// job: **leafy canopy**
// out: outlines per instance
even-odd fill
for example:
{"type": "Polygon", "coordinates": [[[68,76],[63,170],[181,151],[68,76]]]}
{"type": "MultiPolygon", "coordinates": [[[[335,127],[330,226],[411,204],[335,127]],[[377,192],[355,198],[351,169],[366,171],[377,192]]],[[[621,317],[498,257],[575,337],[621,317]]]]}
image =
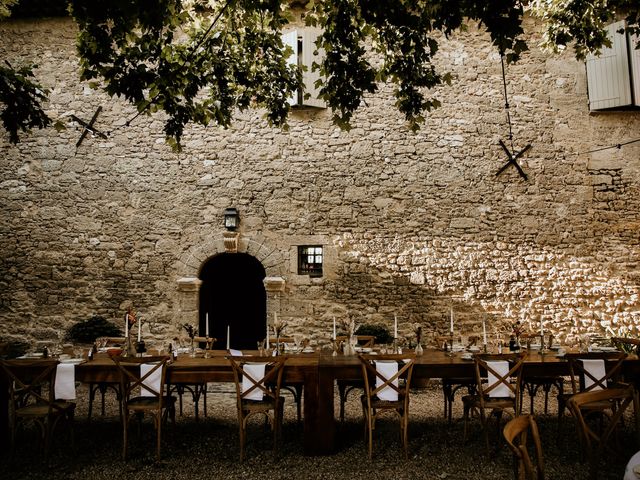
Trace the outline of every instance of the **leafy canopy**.
{"type": "MultiPolygon", "coordinates": [[[[288,100],[302,84],[302,71],[286,62],[292,50],[282,44],[281,33],[292,19],[291,5],[305,8],[306,23],[320,28],[323,32],[316,45],[327,53],[320,65],[313,65],[321,72],[320,96],[332,111],[334,123],[347,130],[353,115],[364,101],[365,95],[376,92],[381,82],[392,82],[397,106],[413,131],[418,129],[428,111],[439,106],[438,99],[429,97],[429,89],[450,81],[450,74],[437,70],[432,61],[438,50],[438,39],[464,27],[466,22],[476,22],[489,33],[492,42],[508,61],[516,61],[527,46],[523,39],[522,18],[527,9],[546,23],[545,45],[553,49],[565,48],[572,40],[578,58],[607,44],[604,26],[624,14],[631,32],[638,32],[638,0],[476,0],[311,0],[305,5],[297,1],[263,0],[70,0],[70,11],[79,28],[78,48],[82,78],[112,95],[123,97],[137,107],[139,114],[165,111],[167,118],[164,129],[169,143],[178,149],[186,124],[193,122],[206,126],[212,123],[225,127],[230,126],[235,109],[262,108],[270,124],[285,127],[290,107],[288,100]]],[[[5,129],[17,132],[16,126],[45,126],[46,115],[38,116],[39,124],[23,112],[5,121],[5,129]]],[[[24,104],[27,111],[35,111],[44,97],[33,97],[33,101],[24,104]]],[[[7,105],[7,98],[5,94],[0,100],[7,105]]]]}

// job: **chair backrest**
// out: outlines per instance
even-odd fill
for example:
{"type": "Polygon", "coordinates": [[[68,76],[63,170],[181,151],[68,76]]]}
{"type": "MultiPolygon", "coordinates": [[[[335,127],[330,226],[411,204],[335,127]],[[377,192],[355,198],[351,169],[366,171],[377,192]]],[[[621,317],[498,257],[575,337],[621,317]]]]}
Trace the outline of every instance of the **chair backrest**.
{"type": "Polygon", "coordinates": [[[504,398],[509,397],[513,398],[517,406],[519,401],[521,384],[522,370],[525,354],[479,354],[474,356],[476,379],[478,392],[481,404],[490,397],[504,398]]]}
{"type": "MultiPolygon", "coordinates": [[[[355,335],[359,346],[366,348],[372,348],[375,344],[375,336],[369,335],[355,335]]],[[[338,335],[335,340],[337,344],[348,340],[348,337],[345,335],[338,335]]]]}
{"type": "Polygon", "coordinates": [[[233,371],[238,403],[240,404],[245,400],[257,400],[257,397],[275,400],[279,398],[284,368],[287,358],[283,356],[227,356],[233,371]],[[264,375],[259,378],[254,378],[261,375],[255,375],[255,371],[264,371],[264,375]]]}
{"type": "Polygon", "coordinates": [[[542,447],[538,429],[533,415],[521,415],[510,420],[505,426],[503,430],[503,435],[514,455],[514,466],[516,478],[527,480],[544,480],[544,467],[542,447]],[[534,443],[536,468],[534,468],[527,446],[527,440],[530,435],[534,443]]]}
{"type": "Polygon", "coordinates": [[[616,382],[620,379],[622,372],[622,364],[627,355],[622,352],[587,352],[583,353],[567,353],[565,356],[569,364],[569,371],[571,379],[572,393],[574,394],[584,391],[593,391],[608,388],[609,384],[616,382]],[[603,368],[594,368],[590,365],[600,366],[603,368]]]}
{"type": "MultiPolygon", "coordinates": [[[[626,410],[634,400],[635,391],[631,385],[620,388],[609,388],[601,390],[589,391],[581,392],[571,396],[567,404],[572,413],[577,420],[580,432],[587,448],[589,455],[593,453],[594,442],[600,451],[603,451],[607,445],[607,441],[619,423],[621,422],[626,410]],[[582,407],[588,404],[601,403],[606,401],[610,402],[613,409],[613,413],[604,429],[597,428],[593,429],[586,421],[582,407]]],[[[609,448],[612,454],[619,453],[619,449],[609,448]]]]}
{"type": "Polygon", "coordinates": [[[139,387],[141,396],[154,397],[158,400],[158,405],[161,409],[164,399],[164,391],[166,379],[166,365],[170,357],[162,355],[163,356],[135,357],[129,357],[117,356],[111,357],[115,364],[117,365],[120,376],[121,396],[126,403],[132,396],[138,396],[136,393],[139,387]]]}
{"type": "Polygon", "coordinates": [[[9,408],[12,415],[19,408],[33,402],[48,406],[48,414],[63,410],[60,406],[55,403],[55,380],[58,361],[54,359],[21,359],[19,360],[0,360],[0,367],[8,380],[9,388],[9,408]]]}
{"type": "Polygon", "coordinates": [[[366,397],[369,405],[374,398],[380,398],[380,395],[384,393],[388,397],[389,393],[395,397],[402,398],[405,403],[408,403],[408,393],[411,381],[413,368],[415,363],[415,354],[364,355],[357,355],[361,362],[366,397]],[[377,368],[376,363],[382,363],[385,362],[395,362],[396,368],[391,369],[377,368]],[[400,386],[398,379],[404,378],[404,385],[400,386]]]}

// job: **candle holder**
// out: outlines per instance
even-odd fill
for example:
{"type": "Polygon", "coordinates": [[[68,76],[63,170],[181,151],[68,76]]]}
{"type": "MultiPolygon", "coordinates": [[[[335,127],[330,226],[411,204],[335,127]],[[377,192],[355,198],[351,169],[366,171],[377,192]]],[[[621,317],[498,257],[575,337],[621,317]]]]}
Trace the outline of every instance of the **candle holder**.
{"type": "Polygon", "coordinates": [[[483,353],[486,354],[488,353],[488,347],[486,342],[484,342],[483,345],[483,353]]]}
{"type": "Polygon", "coordinates": [[[146,348],[145,342],[143,340],[139,340],[141,341],[136,342],[135,347],[137,353],[139,357],[142,357],[145,352],[147,351],[146,348]]]}
{"type": "Polygon", "coordinates": [[[338,354],[339,348],[339,344],[334,336],[333,340],[332,341],[332,356],[337,356],[338,354]]]}
{"type": "Polygon", "coordinates": [[[453,332],[450,332],[449,341],[449,351],[447,352],[447,356],[452,357],[454,354],[453,350],[454,336],[453,332]]]}
{"type": "Polygon", "coordinates": [[[207,358],[209,358],[209,352],[212,350],[213,338],[212,338],[207,335],[205,338],[205,340],[206,344],[204,357],[207,358]]]}

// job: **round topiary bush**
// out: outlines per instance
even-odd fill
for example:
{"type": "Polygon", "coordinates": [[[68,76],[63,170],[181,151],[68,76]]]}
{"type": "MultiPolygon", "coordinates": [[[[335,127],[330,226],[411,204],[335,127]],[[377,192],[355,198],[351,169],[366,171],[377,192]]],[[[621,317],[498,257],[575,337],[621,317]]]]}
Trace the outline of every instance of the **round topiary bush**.
{"type": "Polygon", "coordinates": [[[119,337],[123,336],[122,331],[112,323],[108,321],[104,318],[99,316],[94,316],[87,320],[78,322],[67,330],[66,337],[67,340],[77,343],[93,343],[97,337],[119,337]]]}
{"type": "Polygon", "coordinates": [[[393,338],[389,330],[386,326],[378,324],[363,324],[355,331],[356,335],[370,335],[375,337],[375,344],[387,344],[393,342],[393,338]]]}

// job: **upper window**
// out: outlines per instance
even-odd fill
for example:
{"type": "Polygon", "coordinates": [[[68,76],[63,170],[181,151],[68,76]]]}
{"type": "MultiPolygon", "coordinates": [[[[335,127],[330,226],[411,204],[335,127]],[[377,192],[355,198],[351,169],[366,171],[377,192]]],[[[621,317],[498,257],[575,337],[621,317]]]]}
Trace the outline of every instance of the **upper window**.
{"type": "Polygon", "coordinates": [[[611,41],[611,48],[603,47],[599,56],[589,55],[586,63],[589,103],[589,107],[591,111],[630,107],[634,108],[640,106],[640,50],[635,49],[637,38],[631,36],[624,32],[625,22],[621,21],[607,26],[608,36],[611,41]]]}
{"type": "Polygon", "coordinates": [[[300,29],[289,32],[282,35],[283,44],[291,47],[293,51],[292,55],[287,60],[289,64],[297,65],[302,68],[303,85],[303,90],[295,93],[293,97],[289,98],[290,105],[297,106],[326,108],[326,103],[322,100],[317,98],[320,90],[316,85],[316,81],[320,78],[319,71],[313,71],[312,66],[314,62],[320,64],[324,57],[324,50],[316,47],[315,43],[317,39],[321,34],[321,30],[313,27],[305,27],[300,29]]]}
{"type": "Polygon", "coordinates": [[[323,275],[323,246],[298,246],[298,275],[308,275],[316,277],[323,275]]]}

